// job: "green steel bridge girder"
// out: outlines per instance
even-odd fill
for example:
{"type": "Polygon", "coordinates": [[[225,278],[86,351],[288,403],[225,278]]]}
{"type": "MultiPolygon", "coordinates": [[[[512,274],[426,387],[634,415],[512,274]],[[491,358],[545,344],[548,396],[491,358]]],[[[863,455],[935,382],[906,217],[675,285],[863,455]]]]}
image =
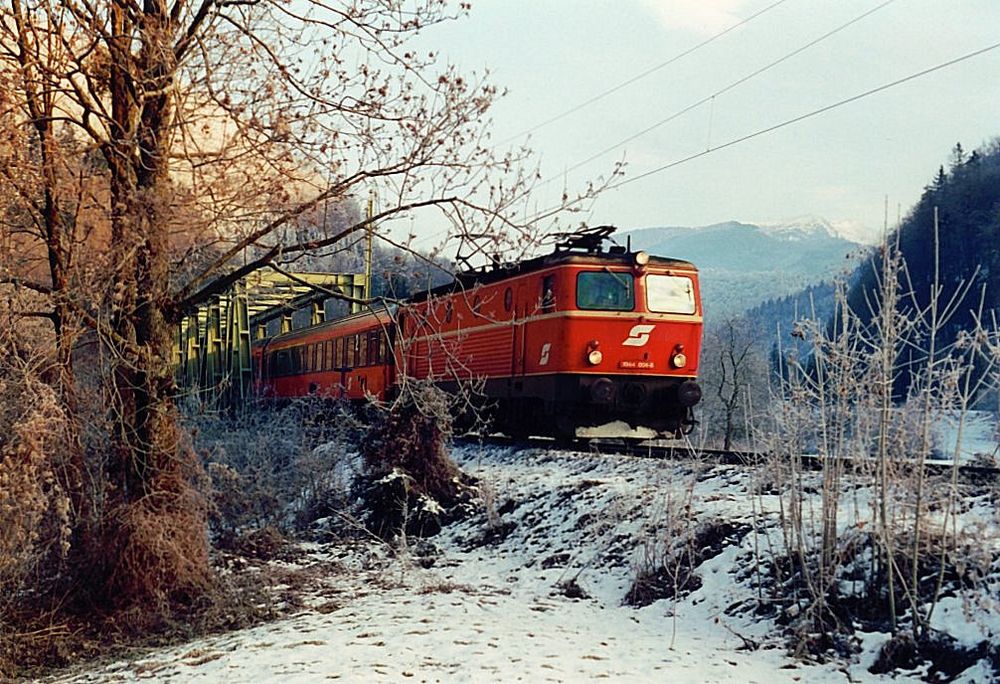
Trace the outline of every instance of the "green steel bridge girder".
{"type": "Polygon", "coordinates": [[[221,408],[236,407],[250,397],[253,385],[251,347],[253,340],[265,338],[267,323],[278,318],[282,319],[281,332],[290,331],[293,312],[307,308],[311,308],[310,325],[324,321],[324,302],[339,295],[349,300],[351,314],[360,311],[367,299],[366,278],[363,274],[308,273],[281,273],[274,271],[257,271],[240,280],[224,293],[216,295],[183,318],[177,328],[174,349],[175,376],[183,396],[192,397],[200,403],[221,408]]]}

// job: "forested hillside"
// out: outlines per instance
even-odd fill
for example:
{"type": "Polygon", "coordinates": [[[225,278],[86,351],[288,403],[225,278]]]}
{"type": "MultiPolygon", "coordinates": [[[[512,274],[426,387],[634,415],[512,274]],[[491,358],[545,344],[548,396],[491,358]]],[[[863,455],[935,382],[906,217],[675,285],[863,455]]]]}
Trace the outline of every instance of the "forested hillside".
{"type": "MultiPolygon", "coordinates": [[[[935,346],[945,354],[956,350],[955,344],[962,332],[974,330],[978,318],[988,324],[1000,305],[1000,147],[1000,140],[994,140],[968,155],[959,143],[953,150],[948,168],[941,166],[919,201],[889,238],[889,245],[897,244],[904,268],[898,279],[901,294],[897,305],[898,313],[912,317],[918,312],[929,311],[935,278],[940,283],[939,306],[940,331],[935,346]]],[[[883,251],[875,251],[858,269],[852,278],[847,298],[852,310],[868,323],[878,312],[869,304],[878,300],[875,295],[883,278],[884,256],[883,251]]],[[[910,330],[911,340],[899,357],[900,370],[896,387],[897,395],[905,392],[913,376],[925,366],[926,345],[920,341],[928,335],[926,321],[910,330]]]]}

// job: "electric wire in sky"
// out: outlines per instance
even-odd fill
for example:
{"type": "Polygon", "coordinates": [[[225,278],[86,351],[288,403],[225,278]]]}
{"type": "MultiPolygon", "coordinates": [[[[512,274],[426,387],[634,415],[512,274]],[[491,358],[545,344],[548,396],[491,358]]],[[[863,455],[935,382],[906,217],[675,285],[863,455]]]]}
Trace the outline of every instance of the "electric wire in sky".
{"type": "Polygon", "coordinates": [[[550,118],[545,120],[522,132],[501,141],[501,145],[511,142],[573,114],[650,75],[691,54],[743,26],[772,9],[788,1],[789,0],[778,0],[731,26],[667,60],[636,75],[550,118]]]}
{"type": "MultiPolygon", "coordinates": [[[[608,186],[605,191],[614,190],[713,153],[778,130],[825,113],[884,91],[995,50],[1000,48],[1000,42],[993,44],[909,75],[808,112],[704,150],[676,160],[608,186]]],[[[538,218],[563,206],[559,205],[539,213],[538,218]]]]}
{"type": "Polygon", "coordinates": [[[890,4],[896,0],[886,0],[880,4],[859,15],[760,68],[734,81],[728,85],[664,118],[566,169],[561,173],[565,174],[578,169],[674,120],[700,106],[768,71],[797,55],[844,30],[890,4]]]}
{"type": "MultiPolygon", "coordinates": [[[[1000,42],[998,42],[921,70],[900,78],[772,125],[662,165],[632,177],[626,178],[605,188],[603,192],[615,190],[722,150],[765,135],[786,127],[823,114],[936,72],[980,56],[1000,48],[1000,42]]],[[[575,200],[558,204],[537,212],[534,216],[525,220],[526,223],[536,221],[590,199],[589,196],[575,200]]],[[[417,241],[422,242],[444,233],[435,233],[417,241]]]]}

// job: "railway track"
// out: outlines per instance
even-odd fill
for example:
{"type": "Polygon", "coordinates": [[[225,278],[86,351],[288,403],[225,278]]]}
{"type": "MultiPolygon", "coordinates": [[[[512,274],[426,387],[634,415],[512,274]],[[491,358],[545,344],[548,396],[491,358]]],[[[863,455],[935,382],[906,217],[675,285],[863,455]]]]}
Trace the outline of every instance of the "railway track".
{"type": "MultiPolygon", "coordinates": [[[[472,435],[459,438],[459,443],[507,446],[517,449],[549,449],[577,451],[594,454],[622,455],[653,459],[674,460],[686,460],[727,465],[750,466],[764,464],[770,457],[768,453],[747,451],[702,448],[683,442],[656,441],[636,438],[558,440],[553,438],[533,437],[516,439],[501,435],[480,436],[472,435]]],[[[959,476],[963,482],[988,482],[1000,479],[1000,468],[980,465],[964,464],[958,466],[959,476]]],[[[925,462],[924,467],[928,473],[940,475],[949,474],[954,467],[951,461],[934,460],[925,462]]],[[[824,459],[814,454],[800,456],[801,465],[809,469],[818,470],[822,468],[824,459]]],[[[869,458],[863,462],[851,460],[844,465],[858,467],[863,464],[870,467],[874,464],[869,458]]]]}

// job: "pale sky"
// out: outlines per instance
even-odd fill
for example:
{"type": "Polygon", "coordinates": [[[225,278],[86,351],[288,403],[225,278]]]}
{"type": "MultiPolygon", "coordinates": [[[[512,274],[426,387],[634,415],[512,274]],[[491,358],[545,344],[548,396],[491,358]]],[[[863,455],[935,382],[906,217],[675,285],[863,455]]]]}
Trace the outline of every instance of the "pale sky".
{"type": "MultiPolygon", "coordinates": [[[[432,30],[425,39],[466,71],[490,70],[494,82],[510,90],[492,112],[496,141],[526,140],[540,157],[544,177],[553,181],[538,190],[539,209],[556,202],[565,183],[571,189],[610,170],[617,159],[625,158],[629,178],[985,47],[1000,42],[1000,0],[896,0],[827,39],[708,102],[580,168],[570,169],[597,153],[674,114],[882,4],[886,0],[787,0],[724,36],[610,96],[524,135],[542,122],[664,62],[773,4],[776,0],[474,0],[470,17],[432,30]]],[[[892,89],[645,178],[603,195],[583,219],[591,224],[614,223],[624,229],[672,225],[704,225],[726,221],[771,222],[812,214],[872,235],[881,229],[887,196],[893,221],[899,204],[905,214],[958,140],[968,151],[1000,134],[1000,53],[998,49],[892,89]]]]}

